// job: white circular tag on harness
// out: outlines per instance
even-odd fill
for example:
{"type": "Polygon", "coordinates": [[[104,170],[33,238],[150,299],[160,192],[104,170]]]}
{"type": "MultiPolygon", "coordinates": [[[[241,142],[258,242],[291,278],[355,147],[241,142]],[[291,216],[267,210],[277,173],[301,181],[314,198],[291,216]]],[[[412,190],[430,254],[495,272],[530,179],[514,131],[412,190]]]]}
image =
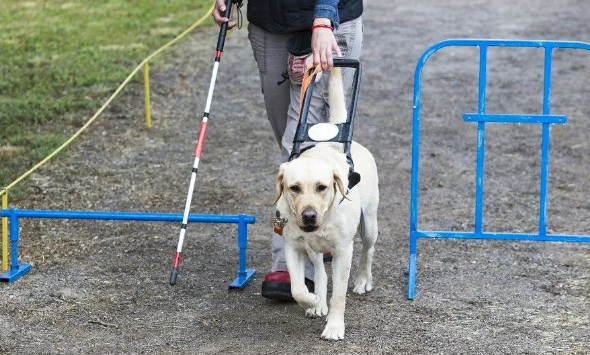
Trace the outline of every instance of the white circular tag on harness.
{"type": "Polygon", "coordinates": [[[315,141],[321,142],[328,141],[332,139],[337,136],[339,132],[339,128],[335,124],[329,123],[320,123],[314,125],[308,130],[308,134],[309,138],[315,141]]]}

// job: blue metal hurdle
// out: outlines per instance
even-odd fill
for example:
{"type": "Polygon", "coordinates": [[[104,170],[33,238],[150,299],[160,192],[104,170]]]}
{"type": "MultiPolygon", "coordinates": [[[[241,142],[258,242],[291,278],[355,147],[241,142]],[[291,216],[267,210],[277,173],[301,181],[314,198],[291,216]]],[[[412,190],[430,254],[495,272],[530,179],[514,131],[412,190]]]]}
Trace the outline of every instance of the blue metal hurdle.
{"type": "Polygon", "coordinates": [[[590,44],[583,42],[561,41],[503,40],[451,39],[439,42],[428,48],[421,56],[416,67],[414,79],[412,152],[409,249],[408,288],[407,299],[414,299],[417,265],[417,249],[418,239],[425,238],[489,239],[570,242],[590,242],[590,235],[565,235],[547,234],[546,226],[547,214],[547,197],[549,165],[549,143],[550,125],[556,123],[566,123],[567,117],[563,115],[550,115],[551,74],[552,52],[554,48],[582,49],[590,51],[590,44]],[[464,114],[463,120],[467,122],[478,122],[475,196],[475,224],[473,232],[438,231],[428,231],[418,230],[418,187],[420,132],[421,87],[422,69],[429,58],[439,49],[453,46],[465,47],[470,46],[479,47],[479,79],[478,112],[464,114]],[[485,131],[486,124],[495,122],[508,123],[533,123],[542,124],[541,164],[540,183],[540,197],[538,233],[505,233],[483,232],[483,186],[485,131]],[[489,47],[544,48],[544,81],[542,114],[486,114],[486,81],[487,51],[489,47]]]}
{"type": "MultiPolygon", "coordinates": [[[[10,270],[0,276],[0,282],[12,282],[23,276],[31,270],[31,264],[19,263],[18,258],[19,224],[19,218],[67,219],[110,220],[145,221],[182,222],[183,214],[163,213],[133,212],[89,211],[32,210],[4,209],[0,211],[0,217],[9,217],[11,252],[10,270]]],[[[255,223],[255,216],[245,215],[190,214],[188,220],[192,222],[209,223],[233,223],[238,225],[239,266],[237,276],[229,286],[230,289],[243,289],[255,277],[256,269],[246,269],[247,229],[247,225],[255,223]]]]}

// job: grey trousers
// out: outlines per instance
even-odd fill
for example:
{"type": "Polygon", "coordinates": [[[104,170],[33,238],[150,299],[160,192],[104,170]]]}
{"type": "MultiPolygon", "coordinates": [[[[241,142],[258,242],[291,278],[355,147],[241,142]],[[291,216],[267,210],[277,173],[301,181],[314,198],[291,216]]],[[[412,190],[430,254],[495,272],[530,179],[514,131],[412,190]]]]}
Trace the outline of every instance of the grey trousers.
{"type": "MultiPolygon", "coordinates": [[[[286,72],[289,53],[286,48],[286,44],[291,34],[272,34],[252,24],[248,24],[248,36],[259,71],[262,89],[268,118],[274,134],[281,150],[281,162],[287,161],[291,151],[298,120],[301,85],[293,84],[282,75],[286,72]]],[[[362,18],[357,19],[343,23],[333,32],[344,58],[360,59],[362,46],[362,18]]],[[[308,123],[317,123],[327,121],[329,109],[327,93],[328,75],[323,75],[319,82],[315,84],[308,116],[308,123]]],[[[273,233],[272,242],[272,266],[271,271],[287,271],[284,253],[284,240],[282,236],[273,233]]],[[[352,84],[353,69],[348,69],[343,71],[344,88],[348,92],[352,84]]],[[[314,269],[311,261],[307,258],[305,272],[306,277],[313,280],[314,269]]]]}

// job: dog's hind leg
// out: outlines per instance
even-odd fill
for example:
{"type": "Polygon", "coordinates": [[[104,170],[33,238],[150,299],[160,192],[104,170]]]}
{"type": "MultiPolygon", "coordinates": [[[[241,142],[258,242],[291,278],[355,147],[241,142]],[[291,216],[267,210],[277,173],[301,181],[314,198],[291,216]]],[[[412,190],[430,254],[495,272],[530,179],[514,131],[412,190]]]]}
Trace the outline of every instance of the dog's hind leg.
{"type": "Polygon", "coordinates": [[[362,248],[360,256],[359,265],[355,278],[353,292],[359,294],[363,294],[372,290],[372,270],[371,270],[375,244],[377,239],[378,231],[377,216],[373,213],[362,213],[361,218],[360,228],[362,243],[362,248]]]}
{"type": "Polygon", "coordinates": [[[306,316],[312,318],[324,316],[328,314],[327,297],[327,284],[328,278],[325,270],[322,253],[318,253],[308,250],[307,252],[309,257],[314,265],[314,292],[320,299],[319,303],[314,307],[306,309],[306,316]]]}

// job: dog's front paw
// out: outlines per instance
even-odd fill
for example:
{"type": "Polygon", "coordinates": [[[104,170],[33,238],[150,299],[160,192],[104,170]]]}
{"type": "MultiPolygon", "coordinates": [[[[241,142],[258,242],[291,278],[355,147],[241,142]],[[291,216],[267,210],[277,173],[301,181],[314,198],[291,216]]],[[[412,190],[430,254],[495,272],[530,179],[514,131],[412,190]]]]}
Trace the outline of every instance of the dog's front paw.
{"type": "Polygon", "coordinates": [[[321,336],[323,339],[330,340],[340,340],[344,339],[345,325],[343,321],[333,321],[333,322],[329,320],[321,336]]]}
{"type": "Polygon", "coordinates": [[[313,307],[306,309],[305,313],[307,317],[312,318],[316,318],[327,315],[328,313],[328,307],[326,302],[324,301],[325,302],[320,302],[320,304],[315,307],[313,307]]]}
{"type": "Polygon", "coordinates": [[[293,298],[294,298],[299,305],[306,309],[315,307],[319,304],[321,300],[319,296],[306,290],[306,292],[298,293],[292,293],[293,298]]]}

